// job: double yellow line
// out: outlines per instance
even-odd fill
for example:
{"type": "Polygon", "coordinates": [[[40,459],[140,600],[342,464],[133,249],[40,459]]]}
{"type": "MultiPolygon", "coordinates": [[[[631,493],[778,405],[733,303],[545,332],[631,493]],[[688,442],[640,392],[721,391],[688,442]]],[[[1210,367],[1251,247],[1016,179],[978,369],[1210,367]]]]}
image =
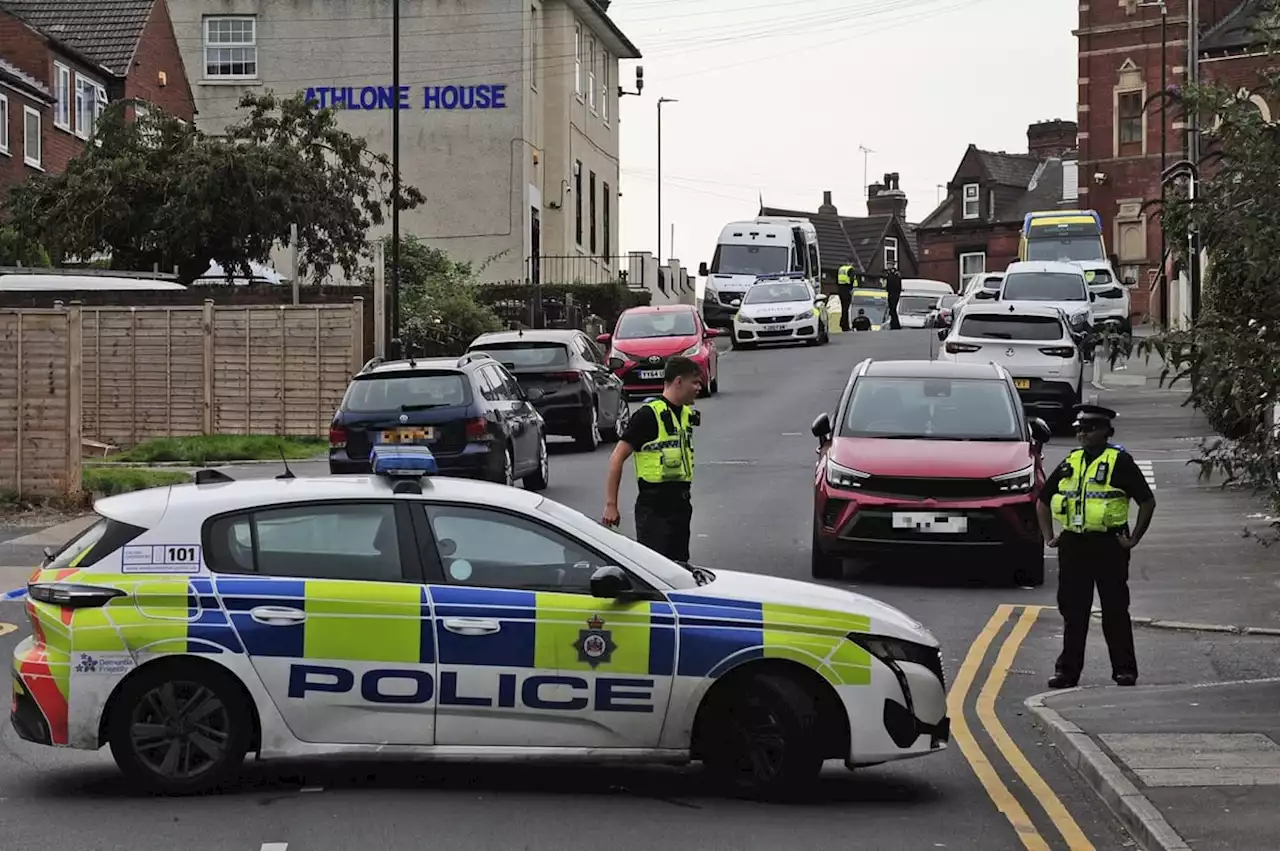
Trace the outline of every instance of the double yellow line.
{"type": "MultiPolygon", "coordinates": [[[[1095,851],[1094,847],[1060,800],[1012,740],[996,714],[995,701],[1014,662],[1017,652],[1045,606],[1023,606],[1021,615],[1004,641],[979,693],[975,707],[977,718],[999,752],[1036,799],[1065,841],[1070,851],[1095,851]]],[[[1050,847],[1018,800],[1001,778],[970,730],[965,714],[965,706],[969,692],[992,643],[1018,607],[1006,604],[999,606],[970,648],[948,695],[948,707],[952,736],[993,802],[1009,821],[1027,851],[1050,851],[1050,847]]]]}

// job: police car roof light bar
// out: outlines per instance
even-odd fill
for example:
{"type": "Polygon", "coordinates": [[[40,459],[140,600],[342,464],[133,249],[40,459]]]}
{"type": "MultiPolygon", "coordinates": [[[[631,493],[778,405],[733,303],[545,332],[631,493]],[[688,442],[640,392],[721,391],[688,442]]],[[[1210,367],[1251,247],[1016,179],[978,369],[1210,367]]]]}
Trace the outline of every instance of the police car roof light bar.
{"type": "Polygon", "coordinates": [[[438,474],[438,464],[431,450],[426,446],[403,445],[375,445],[369,454],[373,474],[390,478],[405,478],[420,479],[426,476],[438,474]]]}

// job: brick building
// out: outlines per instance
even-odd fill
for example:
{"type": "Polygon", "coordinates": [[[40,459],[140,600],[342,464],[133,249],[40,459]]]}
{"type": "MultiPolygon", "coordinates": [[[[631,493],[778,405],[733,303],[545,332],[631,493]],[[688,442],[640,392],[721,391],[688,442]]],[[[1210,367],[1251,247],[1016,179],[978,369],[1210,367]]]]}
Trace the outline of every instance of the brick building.
{"type": "Polygon", "coordinates": [[[917,226],[920,276],[949,283],[959,291],[972,276],[988,271],[1001,271],[1017,258],[1022,223],[1027,212],[1077,206],[1075,147],[1078,127],[1074,121],[1054,120],[1030,125],[1027,132],[1028,148],[1026,153],[991,152],[969,145],[948,185],[946,199],[917,226]]]}
{"type": "MultiPolygon", "coordinates": [[[[1160,198],[1161,142],[1162,131],[1168,164],[1186,156],[1186,127],[1170,109],[1163,125],[1159,97],[1163,63],[1169,87],[1185,83],[1188,60],[1188,0],[1167,0],[1167,36],[1162,64],[1161,13],[1159,6],[1145,6],[1137,0],[1109,0],[1099,3],[1081,3],[1079,15],[1079,195],[1081,207],[1097,210],[1102,215],[1108,250],[1119,256],[1121,277],[1132,277],[1140,283],[1133,291],[1133,310],[1137,314],[1158,312],[1157,275],[1161,258],[1161,238],[1158,208],[1152,204],[1160,198]]],[[[1280,115],[1280,106],[1250,92],[1265,70],[1276,66],[1256,32],[1266,10],[1267,0],[1199,0],[1200,80],[1227,84],[1252,101],[1266,121],[1280,115]]]]}
{"type": "Polygon", "coordinates": [[[886,173],[882,182],[868,186],[867,217],[842,216],[833,202],[832,191],[824,192],[823,202],[815,213],[761,206],[758,215],[806,218],[812,222],[817,233],[822,266],[821,277],[824,288],[834,292],[839,266],[852,262],[864,278],[873,281],[883,278],[888,264],[896,264],[905,278],[917,277],[918,266],[915,226],[906,221],[907,196],[899,187],[899,175],[886,173]]]}
{"type": "Polygon", "coordinates": [[[0,0],[0,199],[12,185],[40,172],[57,173],[82,150],[106,104],[124,98],[154,105],[190,122],[194,117],[194,103],[164,0],[0,0]]]}

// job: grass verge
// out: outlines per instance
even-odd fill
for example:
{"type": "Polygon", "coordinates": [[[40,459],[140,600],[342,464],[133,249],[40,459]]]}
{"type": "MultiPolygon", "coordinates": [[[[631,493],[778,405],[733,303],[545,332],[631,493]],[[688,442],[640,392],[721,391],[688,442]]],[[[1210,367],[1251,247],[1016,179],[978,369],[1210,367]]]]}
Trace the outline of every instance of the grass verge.
{"type": "Polygon", "coordinates": [[[123,467],[87,467],[82,472],[82,487],[87,493],[109,496],[150,488],[188,483],[193,480],[189,474],[181,472],[122,466],[123,467]]]}
{"type": "Polygon", "coordinates": [[[258,460],[278,460],[282,458],[297,460],[312,458],[324,452],[328,446],[327,441],[316,438],[292,438],[267,435],[204,435],[178,438],[164,438],[144,442],[128,450],[109,456],[106,460],[123,463],[146,464],[169,462],[180,462],[198,466],[210,463],[258,460]]]}

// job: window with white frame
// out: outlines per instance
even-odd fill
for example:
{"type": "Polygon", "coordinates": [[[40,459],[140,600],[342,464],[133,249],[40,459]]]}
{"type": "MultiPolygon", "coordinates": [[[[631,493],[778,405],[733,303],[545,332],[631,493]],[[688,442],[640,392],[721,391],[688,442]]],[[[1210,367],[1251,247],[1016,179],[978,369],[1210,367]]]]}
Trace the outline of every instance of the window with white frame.
{"type": "Polygon", "coordinates": [[[574,32],[574,76],[575,94],[581,99],[583,92],[583,76],[582,61],[583,57],[582,52],[584,47],[582,37],[582,27],[580,23],[575,23],[574,32]]]}
{"type": "Polygon", "coordinates": [[[603,121],[607,124],[610,118],[610,103],[613,97],[611,82],[611,71],[610,67],[611,57],[608,52],[601,50],[601,79],[600,110],[603,121]]]}
{"type": "Polygon", "coordinates": [[[255,79],[258,75],[256,16],[217,16],[204,18],[204,53],[206,78],[234,80],[239,79],[255,79]]]}
{"type": "Polygon", "coordinates": [[[886,237],[884,244],[884,266],[886,269],[896,267],[898,263],[898,240],[894,237],[886,237]]]}
{"type": "Polygon", "coordinates": [[[70,68],[60,63],[54,62],[56,84],[55,89],[56,101],[55,105],[54,124],[61,129],[71,131],[71,85],[72,77],[70,68]]]}
{"type": "Polygon", "coordinates": [[[31,107],[24,107],[24,161],[27,165],[37,168],[42,168],[42,137],[41,116],[39,111],[31,107]]]}
{"type": "Polygon", "coordinates": [[[539,63],[541,39],[541,23],[538,6],[531,6],[530,28],[531,32],[530,51],[530,85],[533,90],[538,90],[539,63]]]}
{"type": "Polygon", "coordinates": [[[107,93],[105,87],[100,83],[77,73],[75,83],[76,125],[75,129],[76,135],[83,139],[88,139],[92,134],[98,119],[107,106],[107,93]]]}
{"type": "Polygon", "coordinates": [[[595,37],[589,37],[588,42],[588,65],[587,96],[588,104],[592,111],[596,111],[597,107],[596,78],[596,69],[597,49],[595,37]]]}
{"type": "Polygon", "coordinates": [[[10,121],[9,100],[7,95],[0,93],[0,153],[8,155],[10,151],[9,127],[10,121]]]}
{"type": "Polygon", "coordinates": [[[980,189],[979,184],[967,184],[963,186],[963,209],[962,214],[964,219],[969,220],[979,218],[980,198],[980,189]]]}
{"type": "Polygon", "coordinates": [[[960,272],[960,291],[964,292],[971,279],[985,272],[985,252],[969,252],[960,254],[959,260],[960,272]]]}

